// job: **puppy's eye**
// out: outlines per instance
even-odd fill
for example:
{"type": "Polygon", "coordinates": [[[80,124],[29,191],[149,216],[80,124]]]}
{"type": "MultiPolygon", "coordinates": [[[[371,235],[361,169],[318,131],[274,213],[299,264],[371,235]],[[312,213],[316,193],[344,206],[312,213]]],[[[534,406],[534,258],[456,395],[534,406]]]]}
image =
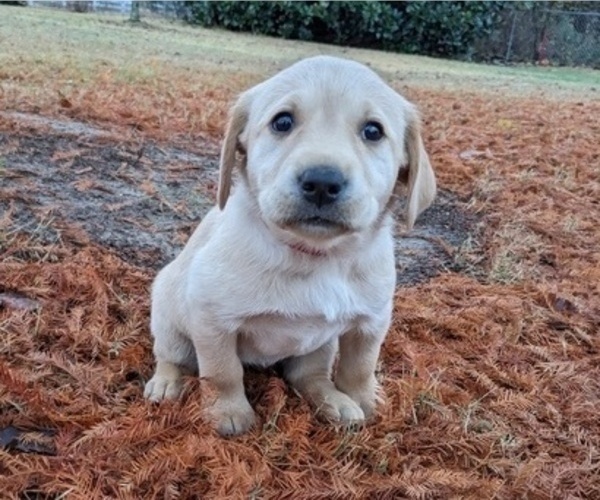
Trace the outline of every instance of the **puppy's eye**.
{"type": "Polygon", "coordinates": [[[285,133],[289,132],[292,128],[294,124],[294,119],[291,113],[287,112],[280,112],[275,116],[271,122],[271,126],[274,131],[280,133],[285,133]]]}
{"type": "Polygon", "coordinates": [[[383,127],[380,123],[373,121],[368,121],[364,126],[361,133],[364,140],[373,142],[377,142],[381,140],[384,136],[384,132],[383,127]]]}

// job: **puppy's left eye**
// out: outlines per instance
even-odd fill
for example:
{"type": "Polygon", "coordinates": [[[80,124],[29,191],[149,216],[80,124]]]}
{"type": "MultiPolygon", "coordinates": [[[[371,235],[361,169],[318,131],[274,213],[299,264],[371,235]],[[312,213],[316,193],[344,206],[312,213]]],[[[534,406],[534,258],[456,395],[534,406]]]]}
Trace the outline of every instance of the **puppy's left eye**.
{"type": "Polygon", "coordinates": [[[294,119],[292,114],[288,112],[281,112],[274,117],[271,122],[271,126],[274,131],[280,133],[285,133],[289,132],[292,128],[294,124],[294,119]]]}
{"type": "Polygon", "coordinates": [[[361,133],[363,139],[373,142],[377,142],[381,140],[384,136],[384,132],[383,127],[380,123],[373,121],[368,121],[364,126],[361,133]]]}

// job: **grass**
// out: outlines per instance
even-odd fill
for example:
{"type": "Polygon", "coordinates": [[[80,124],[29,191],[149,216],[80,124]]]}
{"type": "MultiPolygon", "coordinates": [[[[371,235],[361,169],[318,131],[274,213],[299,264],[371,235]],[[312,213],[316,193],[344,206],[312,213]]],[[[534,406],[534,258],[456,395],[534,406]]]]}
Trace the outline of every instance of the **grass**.
{"type": "Polygon", "coordinates": [[[539,91],[540,84],[552,91],[583,98],[594,98],[593,87],[600,87],[600,73],[594,70],[533,67],[502,67],[443,60],[438,59],[275,39],[188,26],[181,23],[152,18],[141,27],[132,27],[121,15],[75,14],[58,10],[12,7],[0,5],[0,25],[4,34],[0,41],[0,71],[6,81],[12,78],[31,92],[39,91],[39,84],[48,77],[61,82],[65,92],[72,88],[105,79],[126,83],[150,83],[183,75],[189,76],[190,80],[238,91],[249,83],[298,59],[315,54],[329,54],[350,57],[371,65],[400,84],[408,86],[423,86],[435,89],[473,89],[525,94],[539,91]],[[21,73],[24,64],[29,68],[26,76],[21,73]]]}
{"type": "MultiPolygon", "coordinates": [[[[172,140],[206,136],[218,136],[223,131],[227,107],[239,92],[296,60],[312,55],[327,54],[352,58],[370,65],[410,97],[420,97],[425,92],[445,92],[467,100],[472,93],[501,97],[511,95],[517,100],[542,93],[548,100],[592,101],[600,84],[600,73],[592,70],[532,67],[502,67],[286,40],[198,28],[180,23],[152,17],[140,26],[132,26],[122,15],[79,14],[53,9],[12,7],[0,4],[0,102],[5,110],[17,110],[51,116],[65,116],[110,127],[120,125],[135,134],[139,130],[152,137],[172,140]]],[[[515,124],[501,118],[498,122],[500,128],[511,129],[515,124]]]]}
{"type": "Polygon", "coordinates": [[[489,278],[492,283],[509,284],[519,283],[535,274],[535,267],[529,268],[528,264],[529,260],[538,261],[535,257],[531,259],[532,254],[536,256],[543,252],[543,245],[538,235],[515,221],[510,221],[507,225],[498,228],[494,237],[496,244],[497,251],[492,259],[489,278]]]}

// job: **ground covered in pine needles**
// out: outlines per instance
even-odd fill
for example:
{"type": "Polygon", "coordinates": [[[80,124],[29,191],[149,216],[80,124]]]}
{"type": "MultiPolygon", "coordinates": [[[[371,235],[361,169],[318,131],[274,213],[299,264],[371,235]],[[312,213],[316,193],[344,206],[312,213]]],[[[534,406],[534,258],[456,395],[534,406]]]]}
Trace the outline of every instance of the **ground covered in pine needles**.
{"type": "MultiPolygon", "coordinates": [[[[209,62],[203,74],[153,54],[143,75],[101,53],[66,61],[46,40],[47,58],[15,46],[12,51],[1,50],[0,137],[0,489],[3,497],[20,498],[596,498],[600,497],[600,287],[600,122],[600,106],[591,87],[583,93],[539,82],[538,95],[495,86],[435,86],[404,78],[381,62],[382,74],[420,107],[424,120],[425,142],[439,179],[442,194],[411,236],[398,231],[399,279],[393,325],[383,348],[378,374],[387,398],[377,417],[363,429],[339,429],[315,419],[312,409],[272,371],[247,371],[248,397],[260,416],[260,425],[247,435],[232,439],[219,438],[202,419],[202,383],[190,377],[182,401],[151,405],[142,398],[142,387],[152,372],[148,290],[156,270],[175,254],[214,199],[218,146],[229,101],[242,89],[286,64],[278,62],[258,73],[256,67],[209,62]]],[[[51,21],[59,34],[73,16],[83,26],[77,14],[14,13],[16,8],[2,7],[2,12],[31,30],[23,43],[39,44],[37,26],[51,21]]],[[[135,33],[149,44],[158,36],[186,39],[188,32],[158,24],[135,33]]],[[[101,37],[107,29],[133,30],[102,18],[87,29],[101,37]]],[[[65,30],[54,43],[70,44],[65,30]]],[[[187,57],[182,41],[177,61],[187,57]]],[[[365,51],[346,54],[361,59],[365,51]]]]}

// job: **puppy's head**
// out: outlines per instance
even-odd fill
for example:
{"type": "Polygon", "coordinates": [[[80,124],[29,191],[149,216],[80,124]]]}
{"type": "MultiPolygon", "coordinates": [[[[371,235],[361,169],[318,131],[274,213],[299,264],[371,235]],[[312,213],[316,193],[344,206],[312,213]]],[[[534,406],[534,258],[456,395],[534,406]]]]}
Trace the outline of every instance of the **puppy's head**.
{"type": "Polygon", "coordinates": [[[435,195],[435,178],[421,139],[418,116],[413,106],[388,86],[372,71],[359,63],[337,58],[320,56],[301,61],[242,94],[233,108],[222,150],[218,203],[222,209],[227,202],[237,150],[242,154],[241,177],[255,199],[262,218],[269,226],[316,243],[367,230],[380,220],[398,189],[407,186],[406,223],[411,227],[419,213],[429,206],[435,195]]]}

